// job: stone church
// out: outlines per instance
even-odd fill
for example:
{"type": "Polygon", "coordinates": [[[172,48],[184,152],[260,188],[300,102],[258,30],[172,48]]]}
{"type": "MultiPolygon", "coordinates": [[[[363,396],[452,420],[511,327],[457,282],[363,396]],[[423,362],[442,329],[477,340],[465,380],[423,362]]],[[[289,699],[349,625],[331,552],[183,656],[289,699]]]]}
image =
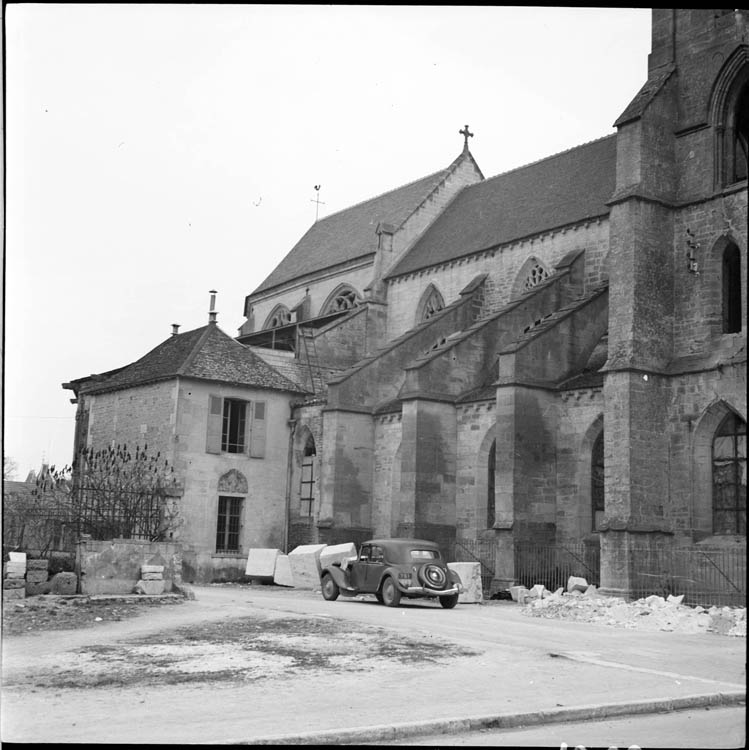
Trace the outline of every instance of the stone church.
{"type": "MultiPolygon", "coordinates": [[[[299,543],[360,541],[373,536],[417,536],[444,543],[480,540],[495,549],[492,589],[506,588],[514,579],[514,548],[523,541],[549,545],[584,542],[600,549],[600,586],[609,593],[631,593],[634,558],[643,549],[711,543],[744,546],[746,541],[746,353],[747,143],[749,132],[748,10],[653,9],[648,78],[635,98],[612,116],[616,133],[487,179],[471,154],[469,125],[460,130],[464,148],[446,168],[316,221],[273,271],[245,300],[245,321],[234,340],[210,321],[205,328],[172,336],[132,366],[68,383],[78,402],[78,445],[115,439],[116,414],[135,413],[147,394],[152,414],[165,406],[160,438],[184,473],[185,555],[196,581],[207,578],[255,545],[292,548],[299,543]],[[253,455],[251,429],[263,434],[262,456],[253,455]],[[205,436],[211,419],[217,420],[215,443],[205,436]],[[238,530],[225,550],[232,513],[238,530]]],[[[153,430],[142,415],[130,420],[144,435],[153,430]]]]}

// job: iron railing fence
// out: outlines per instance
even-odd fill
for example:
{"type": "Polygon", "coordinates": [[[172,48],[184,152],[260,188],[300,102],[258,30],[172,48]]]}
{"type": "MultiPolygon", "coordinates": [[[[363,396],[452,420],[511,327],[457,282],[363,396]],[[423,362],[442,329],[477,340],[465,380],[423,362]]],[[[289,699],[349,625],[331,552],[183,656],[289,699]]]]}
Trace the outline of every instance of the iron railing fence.
{"type": "MultiPolygon", "coordinates": [[[[692,545],[652,549],[636,547],[630,550],[629,561],[632,586],[630,594],[635,599],[655,594],[663,597],[684,595],[683,603],[692,606],[746,606],[747,570],[747,555],[745,547],[710,547],[692,545]]],[[[516,542],[514,546],[514,581],[529,588],[536,584],[542,584],[551,591],[565,587],[570,576],[584,577],[588,583],[600,586],[601,555],[599,544],[585,542],[550,545],[516,542]]],[[[448,548],[449,559],[460,562],[480,562],[483,589],[486,595],[490,591],[492,579],[507,576],[507,571],[496,571],[497,543],[493,540],[458,539],[448,548]]]]}
{"type": "Polygon", "coordinates": [[[641,598],[654,594],[666,597],[684,595],[683,603],[693,606],[746,606],[747,571],[746,562],[746,548],[731,548],[690,546],[659,549],[634,549],[631,556],[633,563],[633,597],[641,598]]]}

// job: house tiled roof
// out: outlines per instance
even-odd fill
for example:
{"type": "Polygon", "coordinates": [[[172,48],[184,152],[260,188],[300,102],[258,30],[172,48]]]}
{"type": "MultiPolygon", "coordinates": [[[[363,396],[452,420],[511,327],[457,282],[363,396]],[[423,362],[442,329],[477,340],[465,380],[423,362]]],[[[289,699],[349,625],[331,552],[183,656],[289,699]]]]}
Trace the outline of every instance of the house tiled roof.
{"type": "Polygon", "coordinates": [[[454,199],[389,274],[391,278],[570,224],[607,215],[610,211],[605,202],[613,195],[615,185],[616,135],[614,134],[466,187],[454,199]]]}
{"type": "Polygon", "coordinates": [[[177,377],[185,377],[237,385],[299,393],[304,393],[303,389],[284,376],[243,345],[233,339],[216,325],[212,323],[198,329],[171,336],[137,361],[106,376],[93,376],[86,380],[80,391],[91,394],[128,388],[177,377]]]}
{"type": "Polygon", "coordinates": [[[450,168],[440,171],[321,219],[312,226],[266,279],[254,290],[253,295],[272,288],[321,269],[332,267],[376,252],[378,238],[376,234],[377,225],[382,223],[389,224],[397,229],[448,174],[450,168]]]}

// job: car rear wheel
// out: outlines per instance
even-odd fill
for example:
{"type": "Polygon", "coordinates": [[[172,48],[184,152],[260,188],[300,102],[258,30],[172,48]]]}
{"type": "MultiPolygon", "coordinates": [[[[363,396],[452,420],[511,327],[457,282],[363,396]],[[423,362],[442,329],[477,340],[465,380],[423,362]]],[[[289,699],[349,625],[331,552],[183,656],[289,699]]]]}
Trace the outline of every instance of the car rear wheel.
{"type": "Polygon", "coordinates": [[[321,583],[322,594],[324,599],[328,601],[335,601],[338,597],[340,592],[338,586],[330,574],[326,573],[323,577],[321,583]]]}
{"type": "Polygon", "coordinates": [[[396,607],[400,604],[401,594],[394,581],[391,577],[385,579],[382,585],[381,593],[382,599],[382,603],[389,607],[396,607]]]}
{"type": "Polygon", "coordinates": [[[439,597],[440,599],[440,603],[443,608],[450,609],[455,607],[458,602],[459,594],[456,593],[452,595],[439,597]]]}

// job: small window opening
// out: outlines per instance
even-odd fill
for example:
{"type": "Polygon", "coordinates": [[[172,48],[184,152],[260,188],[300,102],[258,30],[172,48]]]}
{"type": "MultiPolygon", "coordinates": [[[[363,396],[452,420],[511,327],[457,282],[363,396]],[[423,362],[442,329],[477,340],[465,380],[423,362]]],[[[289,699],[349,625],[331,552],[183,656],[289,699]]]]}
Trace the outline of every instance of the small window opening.
{"type": "Polygon", "coordinates": [[[735,244],[730,243],[723,253],[722,266],[722,299],[723,303],[722,316],[724,333],[731,333],[740,332],[742,328],[740,265],[740,256],[738,248],[735,244]]]}
{"type": "Polygon", "coordinates": [[[604,455],[604,435],[603,430],[596,439],[592,447],[591,460],[591,486],[592,526],[593,532],[599,529],[605,512],[604,455]]]}

